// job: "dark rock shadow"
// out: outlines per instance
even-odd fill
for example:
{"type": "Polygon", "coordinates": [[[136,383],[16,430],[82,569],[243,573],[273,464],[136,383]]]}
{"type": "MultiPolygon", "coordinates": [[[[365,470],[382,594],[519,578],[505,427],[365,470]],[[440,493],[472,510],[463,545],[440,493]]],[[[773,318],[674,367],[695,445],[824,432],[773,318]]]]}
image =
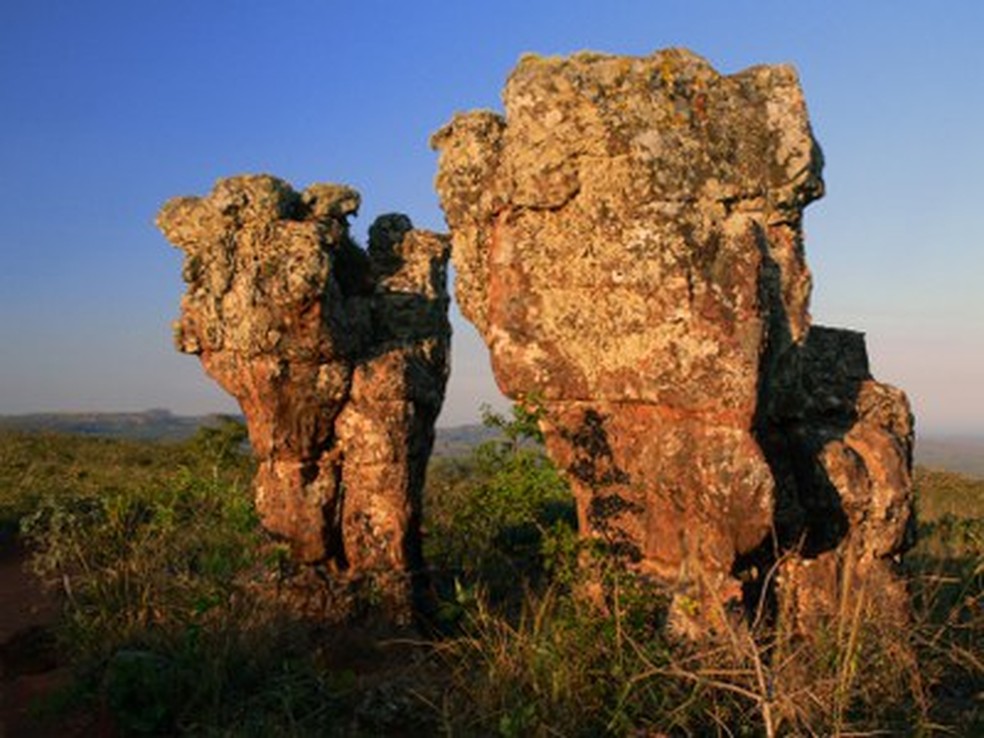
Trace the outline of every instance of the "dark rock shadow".
{"type": "Polygon", "coordinates": [[[766,575],[783,555],[793,552],[807,560],[837,548],[849,533],[849,523],[840,494],[820,461],[823,448],[832,441],[842,440],[858,420],[857,401],[862,383],[870,377],[863,333],[813,325],[801,343],[794,342],[782,298],[780,268],[770,254],[765,234],[760,230],[757,238],[763,263],[759,288],[760,302],[768,308],[768,340],[759,369],[757,410],[752,429],[775,479],[774,521],[771,535],[753,550],[736,558],[732,573],[743,582],[743,598],[750,616],[763,600],[774,607],[774,592],[765,591],[772,579],[766,575]]]}
{"type": "Polygon", "coordinates": [[[564,428],[560,429],[560,436],[574,448],[575,458],[568,468],[567,472],[591,490],[591,498],[587,510],[587,517],[593,529],[600,533],[610,550],[617,558],[638,564],[643,558],[642,551],[619,526],[612,523],[614,519],[626,513],[640,515],[644,512],[644,506],[628,499],[613,487],[622,487],[631,484],[631,476],[615,462],[614,455],[605,427],[606,417],[592,407],[584,412],[580,425],[572,430],[564,428]]]}

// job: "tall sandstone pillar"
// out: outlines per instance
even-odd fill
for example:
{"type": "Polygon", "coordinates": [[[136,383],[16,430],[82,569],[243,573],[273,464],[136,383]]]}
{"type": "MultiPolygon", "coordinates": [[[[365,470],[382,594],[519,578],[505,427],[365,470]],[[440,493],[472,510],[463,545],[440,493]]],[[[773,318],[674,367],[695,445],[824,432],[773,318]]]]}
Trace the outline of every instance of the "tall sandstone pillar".
{"type": "MultiPolygon", "coordinates": [[[[458,115],[431,141],[440,153],[437,187],[452,237],[459,305],[488,343],[498,385],[508,397],[542,404],[547,450],[572,483],[582,534],[603,540],[629,567],[670,583],[724,601],[741,596],[737,576],[747,579],[786,552],[795,552],[783,580],[796,583],[799,601],[819,603],[804,569],[883,571],[902,549],[911,514],[910,474],[911,420],[904,395],[870,379],[861,335],[810,327],[808,308],[811,280],[803,252],[802,209],[823,193],[821,152],[812,135],[797,75],[789,66],[759,66],[725,77],[689,51],[671,49],[640,58],[582,53],[569,58],[524,57],[510,76],[504,92],[505,115],[482,111],[458,115]]],[[[826,581],[815,585],[831,596],[837,588],[826,581]]]]}
{"type": "Polygon", "coordinates": [[[446,266],[449,248],[446,237],[413,229],[406,215],[384,215],[371,226],[368,251],[363,251],[350,239],[347,220],[359,209],[359,193],[340,185],[314,185],[299,193],[277,178],[260,175],[222,179],[208,197],[175,198],[162,207],[157,223],[167,238],[186,254],[182,278],[187,284],[175,337],[178,350],[198,355],[207,373],[238,400],[247,421],[250,440],[259,463],[255,481],[256,505],[265,528],[289,541],[298,561],[318,566],[334,582],[371,579],[393,612],[409,612],[412,576],[421,569],[419,522],[424,474],[447,378],[450,328],[447,317],[446,266]]]}

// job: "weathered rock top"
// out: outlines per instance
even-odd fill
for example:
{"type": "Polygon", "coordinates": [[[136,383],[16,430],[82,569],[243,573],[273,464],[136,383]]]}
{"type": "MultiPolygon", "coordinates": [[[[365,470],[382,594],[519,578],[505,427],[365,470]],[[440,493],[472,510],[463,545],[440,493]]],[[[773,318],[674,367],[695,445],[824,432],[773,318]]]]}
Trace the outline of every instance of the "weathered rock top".
{"type": "Polygon", "coordinates": [[[367,291],[370,286],[363,263],[368,259],[347,235],[347,216],[358,211],[359,194],[343,185],[315,185],[298,194],[284,181],[268,175],[248,175],[220,180],[209,197],[183,197],[170,200],[158,215],[158,225],[170,241],[187,253],[182,276],[190,287],[182,302],[185,315],[175,331],[178,348],[187,353],[224,350],[255,356],[283,350],[299,358],[347,356],[357,351],[358,326],[337,324],[348,317],[342,303],[347,296],[367,291]],[[309,320],[301,326],[296,322],[301,315],[318,313],[320,307],[335,320],[309,320]],[[192,303],[197,303],[195,311],[187,310],[192,303]],[[290,332],[291,341],[282,340],[290,332]]]}
{"type": "MultiPolygon", "coordinates": [[[[625,159],[625,165],[638,173],[647,170],[650,176],[637,178],[625,198],[637,201],[689,201],[699,198],[729,201],[769,197],[774,204],[802,205],[820,195],[823,186],[818,175],[822,161],[808,123],[804,100],[795,70],[789,65],[756,66],[733,75],[720,75],[705,59],[685,49],[668,49],[643,58],[582,53],[569,58],[524,56],[509,78],[503,96],[507,128],[502,117],[488,112],[460,115],[433,137],[432,144],[441,151],[453,138],[459,153],[464,160],[490,159],[490,146],[509,162],[508,178],[497,183],[508,188],[507,199],[518,206],[546,209],[559,207],[596,179],[598,160],[625,159]],[[522,155],[510,145],[522,141],[522,155]]],[[[610,173],[624,179],[625,169],[610,173]]]]}
{"type": "Polygon", "coordinates": [[[525,56],[509,78],[504,92],[505,116],[485,111],[458,115],[432,138],[441,155],[437,186],[454,241],[458,304],[490,344],[504,391],[534,383],[550,398],[656,402],[680,411],[734,415],[742,423],[754,409],[747,404],[769,319],[756,288],[761,266],[776,263],[785,332],[800,341],[808,325],[809,274],[802,256],[799,222],[802,207],[822,194],[822,157],[810,129],[803,96],[793,68],[759,66],[725,77],[692,52],[672,48],[643,58],[582,54],[566,59],[525,56]],[[671,345],[679,348],[675,367],[666,354],[671,345]]]}

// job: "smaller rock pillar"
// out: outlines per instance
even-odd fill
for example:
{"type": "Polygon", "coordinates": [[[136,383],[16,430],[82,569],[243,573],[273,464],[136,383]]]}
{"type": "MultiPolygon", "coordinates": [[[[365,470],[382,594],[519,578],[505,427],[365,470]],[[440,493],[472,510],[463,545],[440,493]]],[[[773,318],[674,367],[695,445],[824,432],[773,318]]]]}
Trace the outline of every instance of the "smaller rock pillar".
{"type": "Polygon", "coordinates": [[[174,198],[163,207],[156,221],[166,237],[186,254],[182,276],[187,285],[174,335],[178,350],[198,355],[207,373],[239,401],[259,465],[254,482],[257,508],[265,528],[289,541],[298,561],[317,566],[333,583],[371,581],[393,611],[408,611],[413,574],[421,569],[419,522],[424,471],[433,443],[433,426],[442,403],[447,376],[450,329],[447,317],[446,264],[449,254],[446,237],[414,229],[406,215],[384,215],[371,227],[368,253],[357,246],[349,235],[348,218],[356,213],[361,199],[355,189],[322,183],[298,193],[282,180],[260,174],[220,180],[209,196],[174,198]]]}

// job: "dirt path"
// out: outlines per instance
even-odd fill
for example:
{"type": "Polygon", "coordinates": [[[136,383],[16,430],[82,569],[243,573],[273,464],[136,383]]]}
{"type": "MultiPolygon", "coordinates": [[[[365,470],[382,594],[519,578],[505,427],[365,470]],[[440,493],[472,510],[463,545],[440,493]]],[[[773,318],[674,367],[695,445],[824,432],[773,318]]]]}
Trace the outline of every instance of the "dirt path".
{"type": "Polygon", "coordinates": [[[43,720],[38,717],[38,708],[43,706],[47,697],[69,683],[71,678],[70,671],[61,664],[50,628],[57,615],[57,602],[53,596],[43,591],[38,580],[27,570],[28,552],[14,541],[0,541],[0,738],[78,738],[100,734],[92,716],[74,714],[56,720],[43,720]]]}

